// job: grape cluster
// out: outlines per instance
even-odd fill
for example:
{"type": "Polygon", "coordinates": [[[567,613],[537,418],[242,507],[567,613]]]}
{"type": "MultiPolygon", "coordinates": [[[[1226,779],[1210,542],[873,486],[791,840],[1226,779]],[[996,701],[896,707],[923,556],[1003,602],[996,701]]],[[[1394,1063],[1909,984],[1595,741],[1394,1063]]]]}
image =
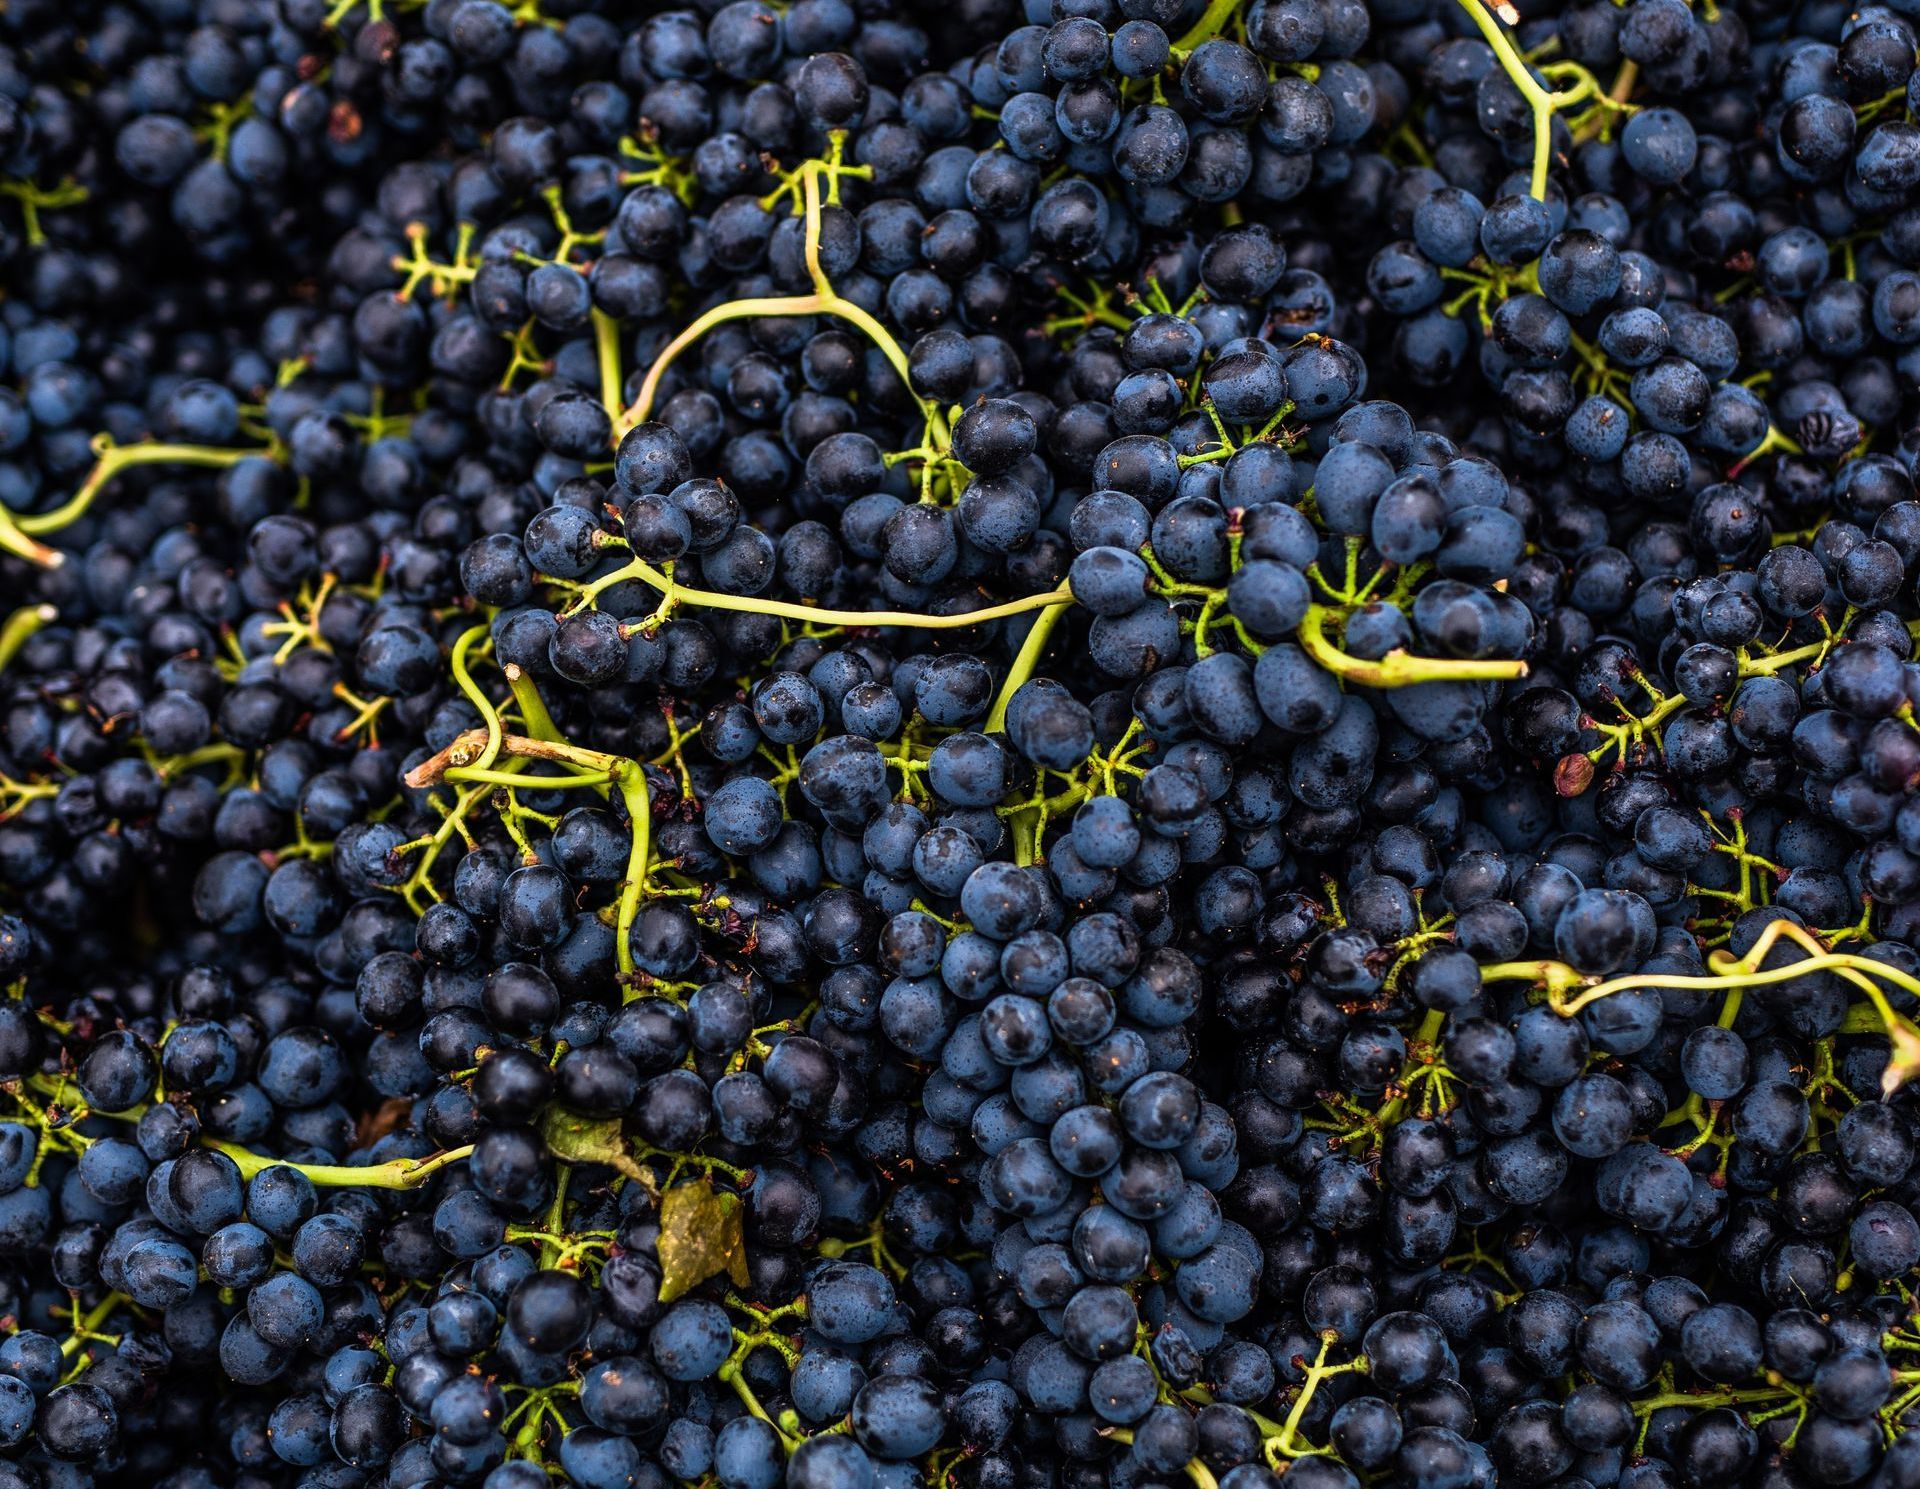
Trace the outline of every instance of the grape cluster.
{"type": "Polygon", "coordinates": [[[19,0],[0,21],[0,945],[0,1489],[1276,1489],[1797,1489],[1920,1485],[1920,1107],[1920,498],[1920,35],[1900,7],[1371,0],[703,0],[683,10],[566,0],[183,0],[130,7],[19,0]]]}

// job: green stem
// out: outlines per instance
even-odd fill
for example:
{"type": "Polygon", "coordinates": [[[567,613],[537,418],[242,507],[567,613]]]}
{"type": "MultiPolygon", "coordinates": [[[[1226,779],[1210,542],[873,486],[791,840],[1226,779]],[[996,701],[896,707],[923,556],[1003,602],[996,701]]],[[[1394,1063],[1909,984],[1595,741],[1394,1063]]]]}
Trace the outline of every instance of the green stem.
{"type": "Polygon", "coordinates": [[[1209,5],[1192,27],[1171,45],[1171,54],[1182,57],[1204,42],[1218,36],[1239,5],[1239,0],[1210,0],[1209,5]]]}
{"type": "Polygon", "coordinates": [[[622,413],[624,393],[618,323],[603,311],[596,308],[591,313],[601,387],[601,401],[611,419],[618,419],[622,413]]]}
{"type": "Polygon", "coordinates": [[[766,1423],[775,1433],[785,1453],[791,1455],[799,1445],[780,1423],[770,1416],[742,1375],[739,1359],[728,1359],[718,1373],[719,1379],[732,1388],[748,1412],[766,1423]]]}
{"type": "Polygon", "coordinates": [[[555,1164],[556,1172],[554,1191],[545,1222],[548,1237],[541,1242],[541,1268],[549,1271],[556,1265],[565,1244],[559,1238],[564,1234],[565,1208],[571,1172],[571,1166],[563,1161],[555,1164]]]}
{"type": "MultiPolygon", "coordinates": [[[[61,1342],[60,1350],[63,1358],[72,1358],[87,1342],[98,1339],[98,1330],[117,1305],[129,1301],[124,1294],[116,1291],[110,1293],[83,1317],[77,1317],[67,1339],[61,1342]]],[[[74,1301],[77,1310],[77,1295],[74,1301]]]]}
{"type": "Polygon", "coordinates": [[[1761,658],[1738,658],[1738,673],[1741,677],[1756,675],[1771,675],[1800,662],[1815,660],[1831,648],[1840,637],[1836,636],[1761,658]]]}
{"type": "Polygon", "coordinates": [[[296,1169],[318,1187],[352,1187],[403,1190],[417,1188],[442,1169],[467,1158],[474,1151],[471,1145],[444,1151],[419,1159],[401,1159],[378,1165],[362,1166],[290,1164],[220,1140],[202,1139],[203,1145],[232,1159],[238,1168],[243,1179],[250,1179],[267,1168],[284,1166],[296,1169]]]}
{"type": "Polygon", "coordinates": [[[650,866],[651,798],[643,765],[626,761],[614,775],[628,812],[630,827],[630,855],[616,910],[616,964],[622,977],[631,978],[635,970],[630,933],[643,899],[650,866]]]}
{"type": "Polygon", "coordinates": [[[1039,613],[1030,627],[985,725],[986,733],[997,733],[1004,730],[1007,710],[1014,694],[1031,678],[1053,630],[1072,602],[1064,600],[1049,605],[1039,613]]]}
{"type": "Polygon", "coordinates": [[[857,628],[897,627],[923,629],[960,629],[1040,609],[1073,602],[1068,586],[969,612],[949,615],[929,615],[892,611],[837,611],[752,596],[739,596],[684,587],[645,561],[635,557],[619,569],[583,587],[575,608],[589,604],[599,593],[618,584],[636,579],[679,602],[702,608],[731,610],[753,614],[766,614],[801,622],[857,628]]]}
{"type": "Polygon", "coordinates": [[[1533,118],[1534,140],[1530,193],[1536,199],[1544,201],[1550,160],[1552,118],[1558,102],[1573,100],[1548,92],[1536,79],[1484,0],[1457,0],[1494,52],[1502,68],[1528,103],[1533,118]]]}
{"type": "Polygon", "coordinates": [[[662,379],[670,366],[683,352],[719,325],[742,319],[801,317],[825,312],[829,307],[818,293],[801,296],[755,297],[725,302],[701,314],[663,348],[649,369],[633,404],[625,409],[616,422],[615,435],[620,437],[649,418],[662,379]]]}
{"type": "Polygon", "coordinates": [[[1833,952],[1797,923],[1783,919],[1769,923],[1743,958],[1719,950],[1709,957],[1712,976],[1630,974],[1609,980],[1589,979],[1567,964],[1551,961],[1495,964],[1482,968],[1482,981],[1529,980],[1546,986],[1550,1006],[1563,1017],[1571,1017],[1594,1002],[1621,992],[1647,988],[1670,988],[1703,991],[1729,991],[1777,984],[1829,970],[1863,991],[1892,1047],[1891,1057],[1882,1078],[1883,1094],[1890,1096],[1920,1071],[1920,1028],[1893,1008],[1879,984],[1883,981],[1920,997],[1920,981],[1892,965],[1852,954],[1833,952]],[[1808,953],[1802,960],[1771,969],[1762,967],[1774,946],[1785,939],[1808,953]],[[1575,987],[1583,989],[1571,999],[1565,995],[1575,987]]]}
{"type": "MultiPolygon", "coordinates": [[[[791,317],[827,314],[848,321],[860,329],[887,358],[904,387],[911,393],[912,383],[907,355],[891,334],[864,308],[838,295],[818,260],[821,224],[820,176],[833,169],[826,161],[807,161],[801,168],[805,223],[805,255],[815,291],[804,296],[758,297],[726,302],[703,313],[663,348],[648,371],[635,402],[616,418],[616,438],[645,421],[650,415],[663,376],[674,360],[715,326],[734,320],[767,317],[791,317]]],[[[937,439],[945,435],[945,422],[935,405],[921,398],[922,411],[937,439]]]]}
{"type": "Polygon", "coordinates": [[[20,528],[10,510],[0,506],[0,549],[40,566],[50,568],[58,567],[66,561],[64,554],[27,536],[20,528]]]}
{"type": "Polygon", "coordinates": [[[486,640],[489,628],[482,624],[470,628],[457,639],[451,653],[451,668],[456,682],[463,694],[485,720],[488,737],[486,750],[474,763],[474,768],[483,770],[491,766],[498,755],[503,732],[497,711],[472,677],[467,665],[467,655],[472,646],[486,640]]]}
{"type": "MultiPolygon", "coordinates": [[[[616,963],[624,979],[635,973],[629,935],[644,895],[650,863],[651,801],[643,764],[625,757],[581,748],[561,741],[507,734],[499,740],[499,752],[517,760],[537,760],[572,765],[576,774],[558,779],[559,786],[617,786],[630,817],[631,843],[627,874],[616,909],[616,963]]],[[[493,772],[477,773],[471,763],[490,747],[486,730],[471,730],[407,773],[403,780],[412,789],[424,789],[448,781],[526,787],[541,785],[540,779],[508,775],[496,783],[493,772]]]]}
{"type": "Polygon", "coordinates": [[[1687,1407],[1694,1410],[1710,1407],[1768,1401],[1779,1401],[1794,1396],[1794,1392],[1775,1387],[1756,1387],[1739,1389],[1720,1387],[1693,1393],[1665,1392],[1631,1403],[1636,1416],[1650,1416],[1653,1412],[1672,1407],[1687,1407]]]}
{"type": "Polygon", "coordinates": [[[535,683],[515,664],[510,663],[504,669],[511,692],[519,708],[524,726],[528,735],[535,739],[551,743],[561,743],[565,740],[546,707],[535,683]]]}
{"type": "Polygon", "coordinates": [[[1526,662],[1502,659],[1470,660],[1434,658],[1412,655],[1401,649],[1392,650],[1377,662],[1364,661],[1338,648],[1328,637],[1325,628],[1336,612],[1323,605],[1311,605],[1296,632],[1302,649],[1323,668],[1350,683],[1383,688],[1394,688],[1435,681],[1502,681],[1526,677],[1528,670],[1526,662]]]}
{"type": "Polygon", "coordinates": [[[85,482],[68,501],[49,513],[19,516],[15,520],[20,531],[33,536],[59,531],[82,517],[103,487],[125,469],[146,464],[171,464],[217,468],[227,468],[253,458],[273,458],[275,448],[226,449],[221,447],[154,442],[117,446],[103,436],[95,440],[96,464],[85,482]]]}
{"type": "Polygon", "coordinates": [[[533,776],[475,767],[453,767],[446,772],[446,780],[464,784],[490,785],[511,790],[562,790],[580,787],[600,787],[611,783],[612,778],[607,772],[579,772],[557,776],[533,776]]]}
{"type": "MultiPolygon", "coordinates": [[[[202,1136],[200,1146],[222,1153],[234,1162],[245,1180],[270,1167],[287,1167],[299,1171],[317,1186],[405,1189],[417,1188],[437,1172],[470,1156],[472,1145],[443,1151],[418,1159],[396,1159],[384,1164],[363,1166],[299,1164],[257,1153],[237,1144],[202,1136]]],[[[71,1089],[65,1077],[31,1075],[25,1081],[26,1086],[63,1105],[71,1089]]],[[[136,1122],[151,1104],[143,1102],[121,1112],[98,1111],[76,1103],[70,1113],[71,1120],[94,1115],[124,1122],[136,1122]]]]}
{"type": "Polygon", "coordinates": [[[24,606],[14,611],[0,627],[0,672],[9,666],[27,641],[43,627],[57,618],[57,608],[48,604],[24,606]]]}

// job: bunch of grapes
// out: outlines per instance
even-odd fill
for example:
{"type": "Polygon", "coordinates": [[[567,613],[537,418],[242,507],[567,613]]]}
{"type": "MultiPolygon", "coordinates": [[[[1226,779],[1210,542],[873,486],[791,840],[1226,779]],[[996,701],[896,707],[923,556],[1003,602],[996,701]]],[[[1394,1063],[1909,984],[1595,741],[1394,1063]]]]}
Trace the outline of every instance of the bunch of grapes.
{"type": "Polygon", "coordinates": [[[1920,1484],[1920,666],[1920,103],[1916,22],[1898,7],[1450,0],[704,0],[680,10],[569,0],[231,0],[66,7],[21,0],[0,14],[0,1008],[0,1489],[1769,1489],[1920,1484]]]}

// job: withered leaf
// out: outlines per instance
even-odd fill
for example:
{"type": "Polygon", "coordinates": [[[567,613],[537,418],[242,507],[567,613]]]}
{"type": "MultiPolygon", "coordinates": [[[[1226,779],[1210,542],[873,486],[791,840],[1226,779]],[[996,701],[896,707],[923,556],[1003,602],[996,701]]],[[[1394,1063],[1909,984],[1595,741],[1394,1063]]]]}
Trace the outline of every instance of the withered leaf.
{"type": "Polygon", "coordinates": [[[413,1104],[407,1098],[389,1098],[371,1113],[362,1113],[356,1125],[355,1149],[369,1148],[382,1137],[396,1131],[410,1115],[413,1104]]]}
{"type": "Polygon", "coordinates": [[[737,1286],[748,1287],[750,1280],[745,1253],[742,1203],[737,1195],[716,1189],[705,1179],[676,1185],[663,1196],[660,1208],[660,1227],[657,1248],[663,1277],[657,1294],[661,1303],[668,1303],[716,1274],[728,1273],[737,1286]]]}
{"type": "Polygon", "coordinates": [[[542,1137],[550,1153],[562,1161],[610,1166],[620,1173],[643,1184],[651,1193],[654,1188],[654,1176],[634,1159],[619,1120],[585,1117],[556,1105],[548,1107],[541,1122],[542,1137]]]}

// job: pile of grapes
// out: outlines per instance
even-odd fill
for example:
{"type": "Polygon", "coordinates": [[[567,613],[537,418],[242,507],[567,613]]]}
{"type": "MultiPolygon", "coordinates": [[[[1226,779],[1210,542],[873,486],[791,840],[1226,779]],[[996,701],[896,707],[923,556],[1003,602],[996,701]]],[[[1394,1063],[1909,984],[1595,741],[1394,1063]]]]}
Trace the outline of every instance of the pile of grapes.
{"type": "Polygon", "coordinates": [[[1920,8],[1911,0],[949,0],[7,0],[0,39],[0,1489],[1920,1489],[1920,8]]]}

